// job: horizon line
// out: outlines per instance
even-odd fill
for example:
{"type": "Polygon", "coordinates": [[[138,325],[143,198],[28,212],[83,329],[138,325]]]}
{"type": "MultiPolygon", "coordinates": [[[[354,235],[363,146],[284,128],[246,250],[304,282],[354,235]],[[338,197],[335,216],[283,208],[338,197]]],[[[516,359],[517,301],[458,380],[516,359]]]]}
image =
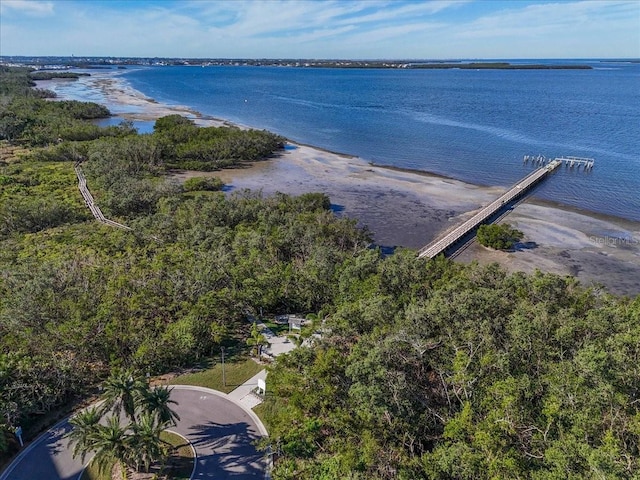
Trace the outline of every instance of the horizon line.
{"type": "Polygon", "coordinates": [[[393,62],[428,61],[440,62],[447,61],[476,61],[517,60],[622,60],[627,61],[640,60],[640,57],[468,57],[416,58],[334,58],[327,57],[325,58],[305,57],[192,57],[170,56],[137,56],[115,55],[29,55],[20,54],[12,55],[2,54],[0,58],[21,58],[88,59],[160,59],[183,60],[243,60],[260,61],[262,60],[273,61],[385,61],[393,62]]]}

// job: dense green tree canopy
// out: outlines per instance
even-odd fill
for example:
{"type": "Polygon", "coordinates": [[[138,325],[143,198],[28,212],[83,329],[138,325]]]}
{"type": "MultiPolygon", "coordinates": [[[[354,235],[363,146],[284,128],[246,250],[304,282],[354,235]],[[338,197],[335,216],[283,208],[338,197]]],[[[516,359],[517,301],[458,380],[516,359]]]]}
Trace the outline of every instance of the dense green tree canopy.
{"type": "Polygon", "coordinates": [[[274,478],[400,478],[415,479],[540,478],[634,478],[640,471],[640,413],[637,405],[640,397],[640,300],[618,299],[597,290],[581,288],[574,279],[539,273],[508,275],[497,267],[461,267],[446,263],[416,261],[412,255],[400,252],[391,261],[361,254],[344,272],[349,280],[341,284],[337,303],[326,312],[324,336],[314,347],[301,348],[276,363],[268,377],[270,392],[266,408],[270,438],[278,451],[274,478]],[[396,272],[412,291],[400,296],[390,291],[384,273],[396,272]]]}

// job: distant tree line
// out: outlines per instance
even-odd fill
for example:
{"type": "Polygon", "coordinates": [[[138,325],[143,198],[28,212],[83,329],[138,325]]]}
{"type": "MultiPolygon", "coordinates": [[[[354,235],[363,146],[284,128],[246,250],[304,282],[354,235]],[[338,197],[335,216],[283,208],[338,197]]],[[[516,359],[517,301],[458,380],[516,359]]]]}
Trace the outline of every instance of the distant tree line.
{"type": "Polygon", "coordinates": [[[34,80],[40,80],[63,79],[77,79],[81,77],[91,76],[89,73],[80,73],[68,71],[46,71],[36,71],[30,73],[30,77],[34,80]]]}
{"type": "Polygon", "coordinates": [[[94,103],[71,101],[46,101],[47,98],[55,97],[53,91],[34,89],[35,83],[30,73],[30,69],[0,66],[0,139],[28,146],[44,146],[54,144],[63,140],[91,140],[104,135],[114,135],[130,133],[117,130],[102,130],[97,126],[84,121],[109,117],[110,113],[106,107],[94,103]]]}
{"type": "Polygon", "coordinates": [[[34,80],[30,75],[32,69],[25,67],[9,67],[0,65],[0,105],[4,106],[15,98],[24,97],[33,97],[40,98],[55,97],[55,92],[33,88],[37,85],[34,80]]]}
{"type": "MultiPolygon", "coordinates": [[[[0,67],[0,139],[33,147],[52,147],[38,154],[41,159],[69,160],[66,145],[56,149],[57,144],[65,142],[87,142],[103,138],[150,137],[146,135],[138,135],[130,122],[123,122],[117,126],[102,127],[86,121],[110,117],[112,113],[105,107],[96,103],[72,101],[45,101],[42,97],[54,96],[53,92],[41,91],[32,88],[35,84],[34,79],[42,76],[55,77],[54,72],[33,72],[24,68],[0,67]]],[[[200,128],[191,120],[175,114],[156,121],[154,134],[150,136],[164,168],[184,168],[194,170],[209,171],[263,159],[284,147],[284,138],[266,131],[247,130],[231,127],[220,127],[200,128]]],[[[70,75],[68,71],[59,75],[70,75]]],[[[149,139],[142,140],[148,145],[149,139]]]]}
{"type": "Polygon", "coordinates": [[[266,131],[250,130],[244,130],[234,127],[199,127],[191,120],[179,115],[171,115],[156,120],[153,137],[161,147],[163,160],[168,168],[182,168],[191,170],[212,171],[266,158],[284,147],[284,138],[266,131]]]}

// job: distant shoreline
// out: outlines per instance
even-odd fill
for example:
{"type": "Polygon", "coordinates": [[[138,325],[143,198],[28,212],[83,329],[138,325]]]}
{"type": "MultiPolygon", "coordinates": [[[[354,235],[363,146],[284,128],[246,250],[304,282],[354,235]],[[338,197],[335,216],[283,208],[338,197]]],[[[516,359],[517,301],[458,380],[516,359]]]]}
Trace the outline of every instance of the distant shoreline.
{"type": "MultiPolygon", "coordinates": [[[[387,59],[269,59],[185,58],[105,57],[43,57],[1,56],[0,64],[22,63],[36,67],[97,69],[115,66],[122,68],[129,66],[235,66],[270,66],[300,68],[334,68],[357,69],[467,69],[480,70],[484,69],[501,70],[592,70],[592,66],[585,63],[560,63],[552,63],[556,60],[550,60],[548,64],[540,60],[520,59],[516,61],[512,60],[469,60],[387,59]]],[[[634,63],[639,59],[592,59],[592,61],[624,61],[634,63]]],[[[587,58],[579,61],[585,62],[587,58]]]]}

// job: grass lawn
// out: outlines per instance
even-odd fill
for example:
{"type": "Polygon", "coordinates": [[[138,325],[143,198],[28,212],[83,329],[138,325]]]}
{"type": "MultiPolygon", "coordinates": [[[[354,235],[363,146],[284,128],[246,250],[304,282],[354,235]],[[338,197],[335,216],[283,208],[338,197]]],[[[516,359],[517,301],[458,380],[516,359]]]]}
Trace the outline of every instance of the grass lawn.
{"type": "Polygon", "coordinates": [[[193,469],[194,456],[192,448],[185,438],[172,432],[161,432],[160,438],[166,442],[170,443],[172,447],[171,453],[165,469],[169,479],[176,480],[189,480],[193,469]]]}
{"type": "MultiPolygon", "coordinates": [[[[128,478],[134,478],[146,479],[154,478],[166,480],[189,480],[193,467],[194,458],[192,449],[186,439],[181,436],[171,432],[164,431],[160,434],[160,438],[171,445],[169,457],[159,473],[160,466],[152,466],[150,473],[129,473],[128,478]]],[[[80,480],[112,480],[111,472],[113,471],[114,463],[107,464],[101,469],[91,461],[83,472],[80,480]]]]}
{"type": "Polygon", "coordinates": [[[94,462],[90,461],[86,468],[82,473],[80,480],[111,480],[111,476],[109,472],[113,469],[113,464],[107,465],[101,470],[94,462]]]}
{"type": "Polygon", "coordinates": [[[226,386],[223,385],[222,370],[222,364],[218,362],[206,370],[199,372],[182,375],[172,379],[170,383],[175,384],[190,385],[206,387],[228,393],[265,368],[251,359],[246,357],[235,360],[230,360],[225,362],[225,366],[226,386]]]}
{"type": "Polygon", "coordinates": [[[252,408],[254,412],[260,419],[268,430],[269,430],[265,421],[265,414],[266,410],[264,402],[260,404],[259,404],[252,408]]]}

